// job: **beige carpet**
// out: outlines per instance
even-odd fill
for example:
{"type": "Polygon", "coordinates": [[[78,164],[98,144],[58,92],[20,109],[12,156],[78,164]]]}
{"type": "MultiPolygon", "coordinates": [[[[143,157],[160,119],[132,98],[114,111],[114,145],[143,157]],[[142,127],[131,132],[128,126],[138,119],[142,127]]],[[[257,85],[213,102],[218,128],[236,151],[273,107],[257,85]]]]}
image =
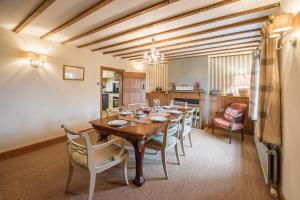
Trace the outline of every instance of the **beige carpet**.
{"type": "MultiPolygon", "coordinates": [[[[168,159],[169,180],[165,180],[160,158],[160,154],[155,155],[145,154],[144,167],[145,184],[141,188],[135,187],[131,182],[130,186],[124,186],[123,174],[121,166],[113,168],[97,176],[94,198],[103,200],[108,199],[129,199],[133,200],[138,199],[154,200],[159,199],[212,200],[265,200],[272,199],[269,194],[269,189],[265,184],[252,137],[248,136],[242,144],[240,141],[240,136],[236,135],[231,145],[227,143],[227,137],[220,133],[213,135],[194,129],[192,134],[194,147],[190,148],[186,140],[186,157],[181,156],[181,165],[176,165],[176,158],[173,151],[168,153],[168,159]]],[[[61,143],[41,150],[0,162],[0,200],[11,200],[20,199],[24,200],[67,199],[87,199],[88,178],[88,174],[83,171],[75,170],[70,188],[71,192],[67,194],[63,192],[65,187],[68,166],[65,143],[61,143]]],[[[132,181],[135,173],[134,164],[134,155],[131,150],[130,155],[129,177],[132,181]]]]}

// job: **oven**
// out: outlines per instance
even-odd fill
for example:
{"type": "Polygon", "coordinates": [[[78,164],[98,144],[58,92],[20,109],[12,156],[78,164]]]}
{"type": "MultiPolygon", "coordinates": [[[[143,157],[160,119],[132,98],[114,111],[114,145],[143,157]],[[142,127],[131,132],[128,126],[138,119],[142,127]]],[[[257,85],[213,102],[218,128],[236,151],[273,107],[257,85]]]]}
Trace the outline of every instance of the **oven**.
{"type": "Polygon", "coordinates": [[[119,107],[119,97],[117,96],[113,96],[113,107],[119,107]]]}

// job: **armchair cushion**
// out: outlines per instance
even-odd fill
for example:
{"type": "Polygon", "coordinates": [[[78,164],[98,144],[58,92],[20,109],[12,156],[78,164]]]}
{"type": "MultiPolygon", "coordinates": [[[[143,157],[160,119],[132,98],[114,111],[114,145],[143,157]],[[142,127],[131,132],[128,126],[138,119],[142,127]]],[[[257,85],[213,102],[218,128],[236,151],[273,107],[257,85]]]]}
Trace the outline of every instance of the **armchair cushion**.
{"type": "Polygon", "coordinates": [[[225,109],[224,116],[222,117],[228,121],[237,123],[241,123],[243,121],[244,113],[246,106],[246,104],[237,103],[233,103],[225,109]]]}
{"type": "Polygon", "coordinates": [[[222,128],[235,131],[243,129],[243,124],[239,123],[232,122],[222,118],[215,118],[213,121],[214,125],[215,125],[222,128]]]}
{"type": "MultiPolygon", "coordinates": [[[[118,146],[113,144],[106,148],[98,151],[95,151],[92,156],[93,156],[94,161],[95,159],[96,166],[100,166],[112,161],[114,159],[114,155],[117,155],[121,150],[122,149],[118,146]]],[[[68,148],[68,153],[72,162],[82,168],[88,168],[87,155],[81,154],[69,147],[68,148]]]]}

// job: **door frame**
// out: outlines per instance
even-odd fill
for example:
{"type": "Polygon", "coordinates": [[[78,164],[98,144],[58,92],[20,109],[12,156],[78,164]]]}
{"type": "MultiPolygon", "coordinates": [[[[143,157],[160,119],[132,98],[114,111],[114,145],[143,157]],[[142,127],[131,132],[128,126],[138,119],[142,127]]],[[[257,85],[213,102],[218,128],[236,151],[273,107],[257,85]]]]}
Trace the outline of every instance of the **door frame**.
{"type": "Polygon", "coordinates": [[[103,70],[113,71],[119,74],[120,74],[119,93],[119,106],[123,106],[123,73],[126,71],[121,69],[116,68],[101,66],[100,67],[100,115],[102,119],[102,82],[103,70]]]}

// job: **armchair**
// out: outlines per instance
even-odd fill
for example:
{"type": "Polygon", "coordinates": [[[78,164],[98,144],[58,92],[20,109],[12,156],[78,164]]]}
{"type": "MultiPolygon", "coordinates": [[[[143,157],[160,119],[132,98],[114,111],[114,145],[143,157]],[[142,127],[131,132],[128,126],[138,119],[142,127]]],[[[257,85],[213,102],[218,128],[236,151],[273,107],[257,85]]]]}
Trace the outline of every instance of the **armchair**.
{"type": "Polygon", "coordinates": [[[244,126],[244,121],[246,109],[247,105],[242,103],[232,103],[227,106],[222,114],[222,116],[220,116],[220,113],[217,113],[220,117],[217,117],[213,119],[212,128],[212,134],[214,134],[214,130],[216,126],[217,127],[223,129],[227,131],[229,135],[229,144],[231,144],[231,139],[233,131],[234,132],[239,132],[241,133],[242,141],[244,140],[244,134],[243,130],[244,126]]]}
{"type": "Polygon", "coordinates": [[[65,191],[69,191],[68,190],[73,172],[73,168],[76,167],[83,169],[89,173],[90,177],[89,189],[88,196],[88,200],[92,200],[93,193],[96,180],[96,174],[104,171],[122,162],[123,162],[123,168],[126,185],[128,185],[127,170],[128,157],[128,153],[124,146],[124,140],[122,143],[122,148],[114,144],[123,139],[114,139],[95,144],[91,144],[89,136],[87,132],[76,132],[71,130],[65,125],[60,125],[65,131],[67,139],[67,150],[69,157],[69,172],[65,191]],[[81,139],[83,137],[85,145],[79,143],[75,140],[81,139]]]}

